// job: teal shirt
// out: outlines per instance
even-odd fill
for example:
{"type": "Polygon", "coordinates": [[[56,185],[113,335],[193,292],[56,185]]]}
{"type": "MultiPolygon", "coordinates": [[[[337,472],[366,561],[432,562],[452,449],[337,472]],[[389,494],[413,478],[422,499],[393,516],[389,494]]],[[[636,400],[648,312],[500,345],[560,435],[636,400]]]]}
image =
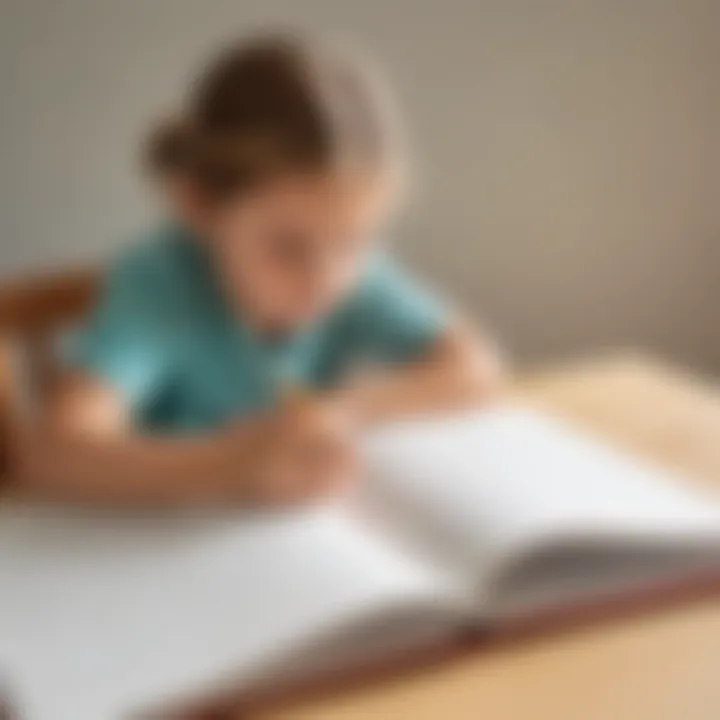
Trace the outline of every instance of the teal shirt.
{"type": "Polygon", "coordinates": [[[73,353],[73,364],[119,390],[130,407],[137,426],[150,431],[173,432],[209,429],[272,404],[282,380],[315,389],[334,385],[361,364],[403,362],[421,357],[443,326],[443,314],[438,303],[385,256],[371,257],[358,283],[329,316],[280,340],[264,341],[230,312],[219,290],[204,248],[180,228],[164,227],[119,259],[109,273],[104,292],[73,353]]]}

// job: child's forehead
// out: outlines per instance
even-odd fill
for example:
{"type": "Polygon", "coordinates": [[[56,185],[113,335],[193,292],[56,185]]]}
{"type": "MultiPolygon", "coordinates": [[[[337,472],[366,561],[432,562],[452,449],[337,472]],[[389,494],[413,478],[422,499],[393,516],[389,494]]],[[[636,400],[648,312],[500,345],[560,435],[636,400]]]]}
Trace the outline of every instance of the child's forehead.
{"type": "Polygon", "coordinates": [[[280,174],[259,186],[257,194],[272,198],[319,203],[328,203],[340,205],[358,201],[386,190],[387,182],[382,172],[363,168],[338,168],[324,171],[310,172],[295,172],[280,174]]]}
{"type": "Polygon", "coordinates": [[[391,184],[382,175],[358,172],[340,171],[324,173],[308,173],[289,175],[271,180],[243,199],[239,198],[238,209],[245,207],[267,212],[277,217],[295,217],[299,219],[340,222],[371,222],[382,218],[392,206],[395,198],[391,184]]]}

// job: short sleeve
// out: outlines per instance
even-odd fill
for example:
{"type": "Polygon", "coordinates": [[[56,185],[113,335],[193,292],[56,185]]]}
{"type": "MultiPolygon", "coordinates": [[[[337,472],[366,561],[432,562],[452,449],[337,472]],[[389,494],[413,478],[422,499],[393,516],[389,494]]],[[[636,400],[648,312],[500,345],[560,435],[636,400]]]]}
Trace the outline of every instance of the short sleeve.
{"type": "Polygon", "coordinates": [[[356,321],[366,350],[382,361],[403,362],[419,358],[426,353],[445,328],[447,312],[442,301],[420,281],[412,277],[386,255],[373,260],[362,283],[356,307],[356,321]]]}
{"type": "Polygon", "coordinates": [[[71,345],[69,356],[69,365],[90,374],[120,391],[132,409],[142,406],[167,379],[172,355],[162,300],[158,291],[158,283],[153,271],[135,258],[119,261],[109,272],[99,300],[88,322],[71,345]]]}

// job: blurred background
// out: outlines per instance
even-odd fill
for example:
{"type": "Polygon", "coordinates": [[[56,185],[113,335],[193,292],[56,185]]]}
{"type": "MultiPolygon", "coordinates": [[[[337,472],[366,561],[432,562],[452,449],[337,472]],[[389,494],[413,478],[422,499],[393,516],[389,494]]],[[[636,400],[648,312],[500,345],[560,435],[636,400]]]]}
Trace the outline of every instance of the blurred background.
{"type": "Polygon", "coordinates": [[[645,348],[709,373],[720,373],[720,7],[717,0],[237,0],[0,0],[0,189],[0,277],[103,260],[142,227],[153,212],[152,198],[137,172],[138,145],[152,120],[177,103],[189,72],[219,40],[268,25],[338,32],[364,47],[386,66],[402,100],[417,160],[417,195],[397,231],[398,250],[413,266],[494,326],[522,363],[581,355],[612,347],[645,348]]]}

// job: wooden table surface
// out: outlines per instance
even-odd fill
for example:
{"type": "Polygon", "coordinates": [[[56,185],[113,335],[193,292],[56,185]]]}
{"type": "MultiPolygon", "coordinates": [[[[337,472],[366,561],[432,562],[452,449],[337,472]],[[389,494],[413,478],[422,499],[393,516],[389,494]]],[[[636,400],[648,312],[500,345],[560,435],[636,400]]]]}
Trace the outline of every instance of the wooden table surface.
{"type": "MultiPolygon", "coordinates": [[[[265,715],[263,720],[438,720],[720,720],[720,599],[712,599],[646,615],[535,640],[474,657],[464,657],[448,664],[265,715]]],[[[644,357],[624,356],[601,361],[572,364],[530,377],[519,387],[519,394],[531,403],[554,410],[583,427],[602,435],[609,441],[690,475],[695,483],[720,489],[720,389],[644,357]]]]}

